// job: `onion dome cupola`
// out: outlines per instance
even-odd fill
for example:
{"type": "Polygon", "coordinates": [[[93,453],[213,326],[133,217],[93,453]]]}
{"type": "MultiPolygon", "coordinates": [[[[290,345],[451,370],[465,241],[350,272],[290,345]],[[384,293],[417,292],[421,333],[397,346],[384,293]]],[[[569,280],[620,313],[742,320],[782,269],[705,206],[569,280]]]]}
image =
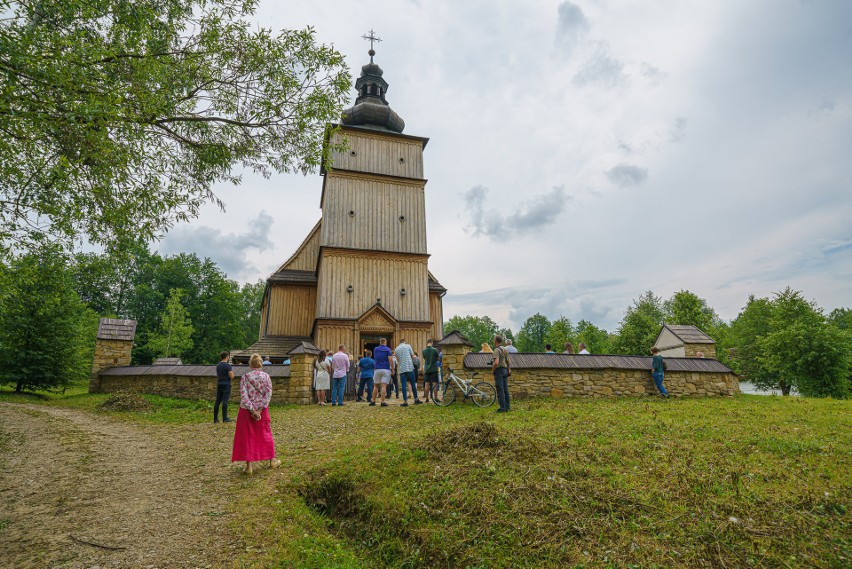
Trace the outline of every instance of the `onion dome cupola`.
{"type": "Polygon", "coordinates": [[[385,97],[389,84],[382,78],[383,70],[372,61],[376,51],[372,48],[373,41],[381,41],[371,30],[369,36],[361,36],[371,41],[371,49],[367,52],[370,56],[370,63],[361,67],[361,75],[354,84],[358,94],[354,106],[343,112],[342,121],[343,125],[358,126],[401,133],[405,125],[403,119],[394,111],[390,107],[385,97]]]}

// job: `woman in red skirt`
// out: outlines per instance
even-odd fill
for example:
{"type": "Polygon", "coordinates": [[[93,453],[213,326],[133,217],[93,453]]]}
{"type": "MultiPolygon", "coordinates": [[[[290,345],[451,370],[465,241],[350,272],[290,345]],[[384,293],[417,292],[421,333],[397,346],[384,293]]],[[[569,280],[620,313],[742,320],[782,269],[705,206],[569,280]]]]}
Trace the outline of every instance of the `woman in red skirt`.
{"type": "Polygon", "coordinates": [[[249,364],[251,370],[240,379],[241,400],[236,424],[232,457],[232,462],[245,461],[246,465],[244,472],[249,475],[253,473],[252,462],[268,460],[270,468],[280,467],[280,461],[275,459],[275,447],[271,429],[271,423],[268,408],[272,392],[272,384],[269,375],[262,370],[262,360],[260,354],[252,354],[249,364]]]}

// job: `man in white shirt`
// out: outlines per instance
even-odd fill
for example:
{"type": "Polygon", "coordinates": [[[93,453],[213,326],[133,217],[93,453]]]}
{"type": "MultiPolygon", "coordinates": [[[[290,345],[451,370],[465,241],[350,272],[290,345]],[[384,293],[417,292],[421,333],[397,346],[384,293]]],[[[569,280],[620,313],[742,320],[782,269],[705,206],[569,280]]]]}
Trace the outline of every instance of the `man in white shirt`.
{"type": "Polygon", "coordinates": [[[418,398],[416,387],[416,380],[414,374],[414,365],[413,361],[414,355],[412,347],[403,339],[395,351],[396,358],[401,382],[404,401],[401,407],[408,407],[407,383],[410,383],[415,405],[423,403],[418,398]]]}
{"type": "Polygon", "coordinates": [[[510,353],[518,353],[518,349],[513,346],[513,342],[511,339],[507,339],[505,349],[510,353]]]}
{"type": "Polygon", "coordinates": [[[579,354],[590,354],[590,352],[586,349],[586,345],[584,343],[580,343],[579,346],[579,354]]]}

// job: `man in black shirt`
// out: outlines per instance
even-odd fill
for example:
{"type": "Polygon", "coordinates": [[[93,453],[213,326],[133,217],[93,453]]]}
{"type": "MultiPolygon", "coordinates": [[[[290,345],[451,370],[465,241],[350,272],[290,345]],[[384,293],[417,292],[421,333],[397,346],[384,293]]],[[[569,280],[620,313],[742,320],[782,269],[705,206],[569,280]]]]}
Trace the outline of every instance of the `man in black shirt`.
{"type": "Polygon", "coordinates": [[[224,350],[220,355],[220,362],[216,365],[217,381],[217,394],[216,401],[214,405],[214,423],[218,423],[218,410],[221,403],[222,409],[222,422],[232,422],[228,417],[227,409],[231,391],[231,381],[234,377],[231,364],[228,361],[230,353],[224,350]]]}

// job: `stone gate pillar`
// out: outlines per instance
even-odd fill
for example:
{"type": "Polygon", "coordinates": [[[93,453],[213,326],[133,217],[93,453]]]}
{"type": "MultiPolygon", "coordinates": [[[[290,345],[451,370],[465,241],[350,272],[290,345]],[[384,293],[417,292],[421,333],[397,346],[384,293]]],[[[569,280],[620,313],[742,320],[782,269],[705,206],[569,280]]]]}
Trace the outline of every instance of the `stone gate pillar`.
{"type": "Polygon", "coordinates": [[[137,322],[133,320],[126,320],[102,318],[99,323],[91,375],[89,385],[89,393],[100,393],[100,371],[112,367],[129,366],[131,361],[131,355],[137,322]]]}
{"type": "Polygon", "coordinates": [[[443,377],[448,377],[450,368],[456,371],[463,371],[464,367],[464,358],[471,350],[473,344],[458,331],[454,330],[440,341],[435,343],[435,346],[441,349],[442,357],[442,373],[443,377]]]}
{"type": "Polygon", "coordinates": [[[302,342],[288,353],[290,360],[290,374],[286,397],[288,403],[301,404],[307,405],[312,403],[313,372],[313,363],[320,350],[309,342],[302,342]]]}

